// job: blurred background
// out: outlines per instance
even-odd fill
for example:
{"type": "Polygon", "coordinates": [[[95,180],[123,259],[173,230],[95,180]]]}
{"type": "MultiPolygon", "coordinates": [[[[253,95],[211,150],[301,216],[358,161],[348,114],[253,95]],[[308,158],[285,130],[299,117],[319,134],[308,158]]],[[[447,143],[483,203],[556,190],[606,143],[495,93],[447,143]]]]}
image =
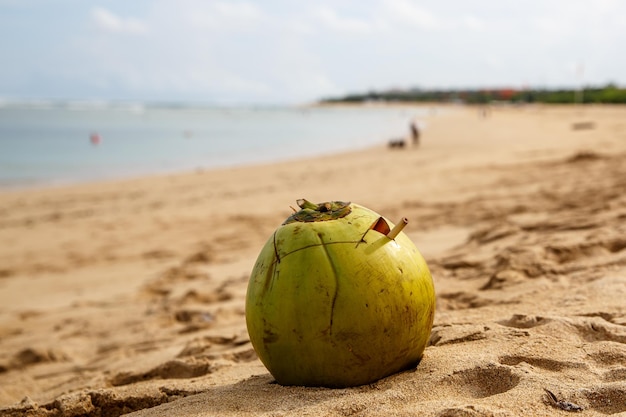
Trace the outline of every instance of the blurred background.
{"type": "Polygon", "coordinates": [[[623,85],[626,80],[626,57],[622,52],[626,36],[626,3],[618,0],[572,1],[444,0],[436,2],[404,0],[324,1],[297,3],[284,0],[250,1],[155,1],[0,0],[0,185],[25,184],[192,168],[258,161],[309,154],[306,148],[295,146],[294,142],[321,141],[315,152],[335,151],[355,145],[365,146],[405,132],[408,121],[420,115],[419,111],[331,114],[293,108],[320,100],[376,90],[397,91],[430,89],[497,88],[518,90],[528,88],[579,88],[584,85],[623,85]],[[284,113],[273,119],[257,112],[278,108],[284,113]],[[243,154],[237,150],[253,150],[252,142],[267,151],[243,154]],[[92,150],[109,146],[112,157],[106,157],[92,150]],[[35,149],[45,149],[45,158],[32,159],[35,149]],[[200,145],[182,145],[172,151],[182,138],[200,145]],[[133,146],[112,149],[112,143],[129,144],[135,139],[133,146]],[[231,112],[215,113],[217,107],[231,112]],[[197,113],[200,107],[210,114],[197,113]]]}

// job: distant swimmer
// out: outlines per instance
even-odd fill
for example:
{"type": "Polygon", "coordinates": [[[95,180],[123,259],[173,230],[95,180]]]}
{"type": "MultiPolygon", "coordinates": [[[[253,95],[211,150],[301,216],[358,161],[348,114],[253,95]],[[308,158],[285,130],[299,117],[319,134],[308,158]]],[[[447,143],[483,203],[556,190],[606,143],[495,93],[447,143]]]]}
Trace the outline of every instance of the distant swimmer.
{"type": "Polygon", "coordinates": [[[95,132],[90,135],[90,141],[92,144],[92,145],[96,146],[100,144],[102,139],[101,140],[101,136],[97,133],[96,134],[95,132]]]}

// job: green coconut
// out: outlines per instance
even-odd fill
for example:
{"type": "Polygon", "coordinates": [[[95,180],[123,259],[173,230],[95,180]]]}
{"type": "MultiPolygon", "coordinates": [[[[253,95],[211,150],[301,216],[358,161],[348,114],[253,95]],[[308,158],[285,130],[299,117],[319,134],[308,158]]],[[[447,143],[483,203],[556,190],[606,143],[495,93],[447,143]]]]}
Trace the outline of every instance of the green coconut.
{"type": "Polygon", "coordinates": [[[246,297],[246,322],[251,342],[260,359],[279,384],[288,385],[346,387],[367,384],[394,373],[416,366],[421,359],[432,329],[435,307],[435,292],[430,272],[424,259],[410,239],[401,230],[406,223],[406,218],[396,226],[375,212],[356,204],[337,202],[315,204],[299,199],[300,210],[291,215],[272,235],[262,249],[251,274],[246,297]]]}

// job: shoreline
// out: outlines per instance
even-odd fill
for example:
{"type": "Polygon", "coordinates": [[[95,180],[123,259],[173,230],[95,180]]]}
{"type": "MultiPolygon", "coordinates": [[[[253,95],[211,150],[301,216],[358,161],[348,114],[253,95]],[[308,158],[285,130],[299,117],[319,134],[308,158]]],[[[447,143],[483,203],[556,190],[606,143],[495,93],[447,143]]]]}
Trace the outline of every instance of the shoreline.
{"type": "MultiPolygon", "coordinates": [[[[151,178],[164,178],[176,176],[194,175],[200,173],[205,173],[244,169],[262,169],[267,166],[304,162],[332,157],[337,157],[386,148],[389,137],[381,137],[378,143],[370,144],[344,149],[323,151],[302,155],[283,156],[275,159],[243,161],[219,165],[179,169],[174,168],[154,171],[142,174],[114,174],[82,180],[78,179],[57,179],[46,182],[34,182],[27,184],[0,184],[0,195],[4,193],[33,191],[49,189],[59,189],[111,183],[122,183],[145,180],[151,178]]],[[[440,116],[456,109],[462,110],[463,106],[441,104],[437,106],[431,103],[417,104],[390,103],[358,104],[315,104],[303,106],[303,108],[316,107],[322,108],[329,107],[348,108],[354,110],[365,108],[376,107],[388,109],[417,109],[428,110],[429,114],[421,115],[419,119],[427,120],[430,118],[440,116]]],[[[408,141],[408,128],[406,132],[402,132],[408,141]]]]}
{"type": "Polygon", "coordinates": [[[66,110],[47,117],[47,123],[30,136],[26,135],[28,112],[16,113],[15,146],[6,141],[0,152],[6,152],[5,171],[0,172],[0,189],[36,188],[40,186],[72,184],[94,181],[123,179],[158,174],[167,174],[271,163],[361,149],[383,143],[391,136],[405,133],[404,116],[411,118],[410,108],[416,113],[423,112],[423,106],[402,107],[387,105],[374,110],[369,107],[361,107],[362,111],[350,106],[336,106],[337,110],[324,111],[321,107],[313,108],[289,107],[256,111],[243,108],[224,110],[209,108],[199,112],[180,110],[153,114],[151,109],[145,114],[120,116],[112,110],[95,110],[85,122],[75,123],[66,110]],[[77,135],[77,129],[102,133],[105,140],[97,146],[82,143],[83,136],[77,135]],[[45,158],[34,158],[21,142],[31,147],[42,146],[42,151],[51,155],[45,158]],[[63,120],[68,124],[64,129],[57,127],[63,120]]]}
{"type": "Polygon", "coordinates": [[[123,186],[127,184],[164,181],[169,179],[202,176],[223,176],[240,171],[261,170],[275,166],[289,166],[301,164],[314,164],[318,161],[348,157],[361,154],[388,150],[386,144],[382,143],[348,150],[332,151],[325,153],[289,157],[268,161],[243,162],[224,166],[200,167],[189,169],[166,171],[132,175],[121,175],[117,177],[107,177],[82,180],[59,180],[48,183],[42,183],[27,185],[10,185],[6,186],[0,185],[0,197],[9,194],[54,191],[58,191],[89,188],[102,186],[108,188],[118,185],[123,186]]]}
{"type": "Polygon", "coordinates": [[[174,176],[189,176],[206,173],[237,170],[244,169],[260,169],[277,164],[294,163],[356,153],[384,147],[382,143],[379,145],[372,145],[356,149],[337,151],[329,151],[325,153],[297,156],[286,157],[272,160],[242,162],[223,165],[178,169],[166,170],[135,174],[124,174],[104,176],[97,178],[86,179],[82,180],[58,179],[47,182],[33,182],[26,184],[19,183],[11,184],[0,184],[0,194],[14,192],[25,192],[52,189],[58,189],[80,187],[105,185],[111,183],[123,183],[153,179],[162,179],[174,176]]]}
{"type": "MultiPolygon", "coordinates": [[[[380,142],[350,149],[332,150],[315,154],[304,155],[286,156],[275,159],[247,161],[229,163],[225,165],[199,166],[192,168],[173,168],[153,170],[145,173],[129,174],[116,174],[104,175],[83,180],[79,179],[56,179],[45,181],[22,182],[0,184],[0,194],[6,193],[35,191],[41,189],[53,189],[121,182],[125,182],[150,178],[160,178],[183,175],[193,175],[200,172],[224,171],[249,168],[262,168],[266,166],[317,159],[367,151],[387,147],[387,143],[390,138],[380,138],[380,142]]],[[[314,103],[303,107],[334,107],[358,109],[371,107],[392,108],[419,108],[430,111],[418,118],[423,121],[427,121],[445,116],[451,112],[474,113],[478,114],[480,109],[486,106],[437,103],[420,103],[416,104],[400,103],[375,102],[363,104],[343,103],[314,103]]],[[[605,104],[577,105],[565,105],[527,104],[520,106],[505,104],[488,106],[492,111],[501,112],[533,112],[554,111],[569,114],[571,119],[569,123],[573,123],[576,118],[570,116],[596,110],[605,111],[619,111],[626,106],[605,104]]],[[[408,132],[404,132],[404,138],[408,140],[408,132]]]]}
{"type": "Polygon", "coordinates": [[[626,307],[623,302],[626,292],[626,194],[626,107],[563,108],[559,107],[494,108],[488,118],[466,107],[430,118],[419,147],[395,150],[382,145],[357,151],[266,164],[30,190],[0,192],[0,398],[0,414],[67,417],[135,412],[133,416],[351,415],[355,414],[448,416],[457,415],[554,415],[560,399],[583,407],[590,415],[626,412],[626,307]],[[426,258],[435,282],[437,308],[431,341],[418,367],[366,386],[337,390],[276,385],[250,346],[244,320],[244,303],[249,273],[262,246],[288,215],[298,197],[313,201],[344,200],[364,205],[393,220],[408,217],[406,232],[426,258]],[[574,131],[572,122],[593,121],[593,127],[574,131]],[[551,402],[545,388],[558,399],[551,402]]]}

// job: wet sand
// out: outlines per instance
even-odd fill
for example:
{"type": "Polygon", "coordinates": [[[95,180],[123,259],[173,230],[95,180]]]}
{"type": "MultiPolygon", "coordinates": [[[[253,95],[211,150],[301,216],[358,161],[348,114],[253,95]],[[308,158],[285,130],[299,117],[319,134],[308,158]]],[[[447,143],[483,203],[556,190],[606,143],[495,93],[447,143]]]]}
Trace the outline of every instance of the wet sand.
{"type": "Polygon", "coordinates": [[[0,401],[1,416],[115,416],[132,412],[137,416],[302,416],[475,416],[566,415],[580,406],[585,415],[626,414],[626,107],[495,107],[486,119],[477,108],[450,107],[424,118],[420,148],[387,149],[382,139],[380,147],[350,153],[264,165],[62,187],[0,193],[0,401]],[[285,387],[276,384],[256,356],[248,339],[244,317],[244,300],[249,273],[263,244],[301,197],[314,201],[344,200],[362,204],[391,219],[409,218],[406,230],[430,265],[437,292],[437,310],[431,340],[418,367],[366,386],[344,389],[285,387]]]}

